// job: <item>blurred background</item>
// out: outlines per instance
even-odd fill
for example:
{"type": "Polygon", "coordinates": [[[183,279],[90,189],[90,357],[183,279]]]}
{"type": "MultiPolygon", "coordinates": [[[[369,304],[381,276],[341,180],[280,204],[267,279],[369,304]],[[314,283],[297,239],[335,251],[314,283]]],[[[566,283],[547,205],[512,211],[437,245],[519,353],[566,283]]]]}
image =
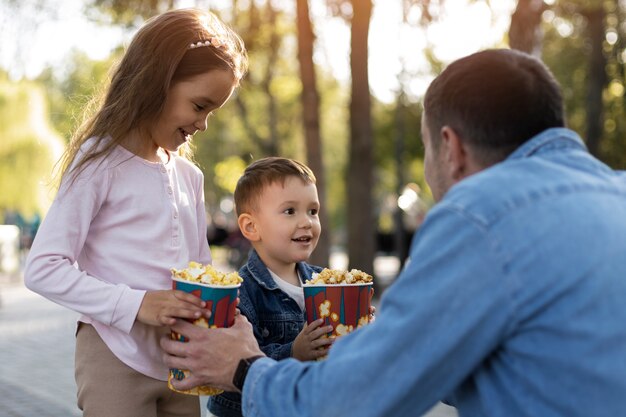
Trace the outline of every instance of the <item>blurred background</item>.
{"type": "Polygon", "coordinates": [[[397,273],[407,255],[410,240],[433,201],[424,179],[420,135],[421,99],[430,81],[452,60],[488,47],[519,48],[544,59],[564,88],[569,126],[586,139],[590,151],[614,168],[626,168],[625,66],[626,54],[626,0],[194,0],[0,0],[0,270],[4,277],[16,274],[54,195],[50,174],[69,137],[88,111],[91,98],[105,90],[110,72],[138,27],[147,18],[168,9],[194,6],[212,10],[244,37],[250,56],[250,70],[235,96],[209,122],[208,130],[195,136],[196,161],[205,173],[206,209],[210,227],[206,234],[217,257],[234,268],[244,262],[248,248],[237,231],[232,198],[235,182],[250,161],[270,155],[293,157],[307,163],[317,175],[322,208],[323,235],[311,262],[321,265],[338,264],[373,272],[375,260],[382,256],[395,259],[390,275],[397,273]]]}

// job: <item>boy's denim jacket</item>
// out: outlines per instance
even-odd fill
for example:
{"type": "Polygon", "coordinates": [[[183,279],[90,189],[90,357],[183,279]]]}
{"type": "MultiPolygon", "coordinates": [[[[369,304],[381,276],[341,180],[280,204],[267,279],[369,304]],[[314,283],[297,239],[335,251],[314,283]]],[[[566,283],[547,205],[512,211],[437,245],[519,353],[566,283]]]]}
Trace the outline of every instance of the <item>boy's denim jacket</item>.
{"type": "MultiPolygon", "coordinates": [[[[305,324],[306,316],[295,301],[278,287],[267,268],[255,250],[251,250],[246,264],[239,270],[239,274],[243,279],[239,294],[240,302],[238,307],[252,325],[255,336],[261,349],[268,357],[278,360],[291,357],[291,351],[293,342],[305,324]]],[[[241,396],[237,393],[227,392],[218,396],[210,397],[208,404],[209,410],[218,417],[228,417],[241,416],[241,396]]],[[[323,268],[300,262],[296,264],[302,282],[311,278],[313,273],[320,272],[323,268]]]]}

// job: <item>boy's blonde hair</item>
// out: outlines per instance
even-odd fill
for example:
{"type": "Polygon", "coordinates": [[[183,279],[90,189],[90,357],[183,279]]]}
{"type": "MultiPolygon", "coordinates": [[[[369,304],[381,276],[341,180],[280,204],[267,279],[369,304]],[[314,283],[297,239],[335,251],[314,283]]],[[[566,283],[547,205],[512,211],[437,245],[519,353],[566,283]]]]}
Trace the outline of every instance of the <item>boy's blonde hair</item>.
{"type": "Polygon", "coordinates": [[[301,179],[306,184],[316,184],[316,178],[310,168],[298,161],[293,159],[278,157],[267,157],[256,161],[247,167],[243,174],[238,181],[235,189],[234,196],[236,211],[238,216],[255,209],[259,198],[264,188],[274,183],[279,182],[283,185],[287,178],[294,177],[301,179]]]}
{"type": "MultiPolygon", "coordinates": [[[[60,162],[59,181],[71,171],[75,178],[89,162],[107,156],[132,131],[137,129],[144,140],[150,140],[149,128],[160,117],[169,89],[176,83],[216,69],[231,70],[238,84],[247,71],[248,59],[243,41],[235,32],[212,13],[193,9],[179,9],[164,13],[149,19],[133,38],[121,61],[113,73],[110,85],[99,108],[92,117],[85,121],[75,133],[60,162]],[[209,46],[190,48],[191,43],[217,38],[222,43],[220,47],[209,46]],[[95,142],[78,161],[74,161],[82,145],[93,136],[95,142]],[[111,140],[105,141],[108,136],[111,140]]],[[[191,157],[191,151],[187,144],[180,149],[181,156],[191,157]]]]}

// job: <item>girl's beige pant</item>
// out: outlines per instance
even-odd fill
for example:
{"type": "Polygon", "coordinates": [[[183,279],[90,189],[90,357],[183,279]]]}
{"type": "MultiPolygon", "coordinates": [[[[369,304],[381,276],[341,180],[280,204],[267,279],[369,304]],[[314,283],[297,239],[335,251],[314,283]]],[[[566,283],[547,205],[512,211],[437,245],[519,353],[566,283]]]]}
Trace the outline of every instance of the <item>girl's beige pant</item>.
{"type": "Polygon", "coordinates": [[[83,417],[200,417],[200,401],[198,396],[177,393],[168,389],[167,382],[154,379],[139,373],[122,362],[112,353],[91,325],[79,322],[76,338],[75,365],[75,377],[78,389],[78,406],[83,412],[83,417]]]}

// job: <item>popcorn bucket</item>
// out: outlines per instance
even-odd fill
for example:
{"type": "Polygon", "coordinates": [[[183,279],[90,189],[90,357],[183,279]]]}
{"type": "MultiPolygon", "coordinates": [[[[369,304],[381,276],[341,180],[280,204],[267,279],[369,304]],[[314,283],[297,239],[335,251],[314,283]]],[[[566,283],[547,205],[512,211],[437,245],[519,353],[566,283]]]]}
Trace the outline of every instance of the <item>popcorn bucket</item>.
{"type": "Polygon", "coordinates": [[[309,324],[320,318],[324,318],[324,325],[333,325],[333,331],[327,335],[331,337],[337,337],[352,332],[357,328],[369,323],[369,312],[371,304],[373,282],[368,283],[338,284],[308,284],[303,286],[307,320],[309,324]]]}
{"type": "MultiPolygon", "coordinates": [[[[236,300],[240,284],[224,286],[225,285],[213,285],[176,279],[172,277],[172,289],[179,290],[194,294],[206,302],[206,309],[210,310],[212,314],[209,320],[203,317],[193,320],[193,324],[207,328],[214,328],[229,327],[234,323],[234,319],[236,306],[236,300]]],[[[182,380],[189,375],[189,371],[177,369],[170,369],[168,379],[168,386],[171,390],[182,393],[193,395],[217,395],[224,391],[208,386],[199,386],[192,389],[183,391],[175,389],[171,384],[172,379],[182,380]]],[[[185,342],[186,338],[178,333],[171,331],[171,339],[185,342]]]]}

